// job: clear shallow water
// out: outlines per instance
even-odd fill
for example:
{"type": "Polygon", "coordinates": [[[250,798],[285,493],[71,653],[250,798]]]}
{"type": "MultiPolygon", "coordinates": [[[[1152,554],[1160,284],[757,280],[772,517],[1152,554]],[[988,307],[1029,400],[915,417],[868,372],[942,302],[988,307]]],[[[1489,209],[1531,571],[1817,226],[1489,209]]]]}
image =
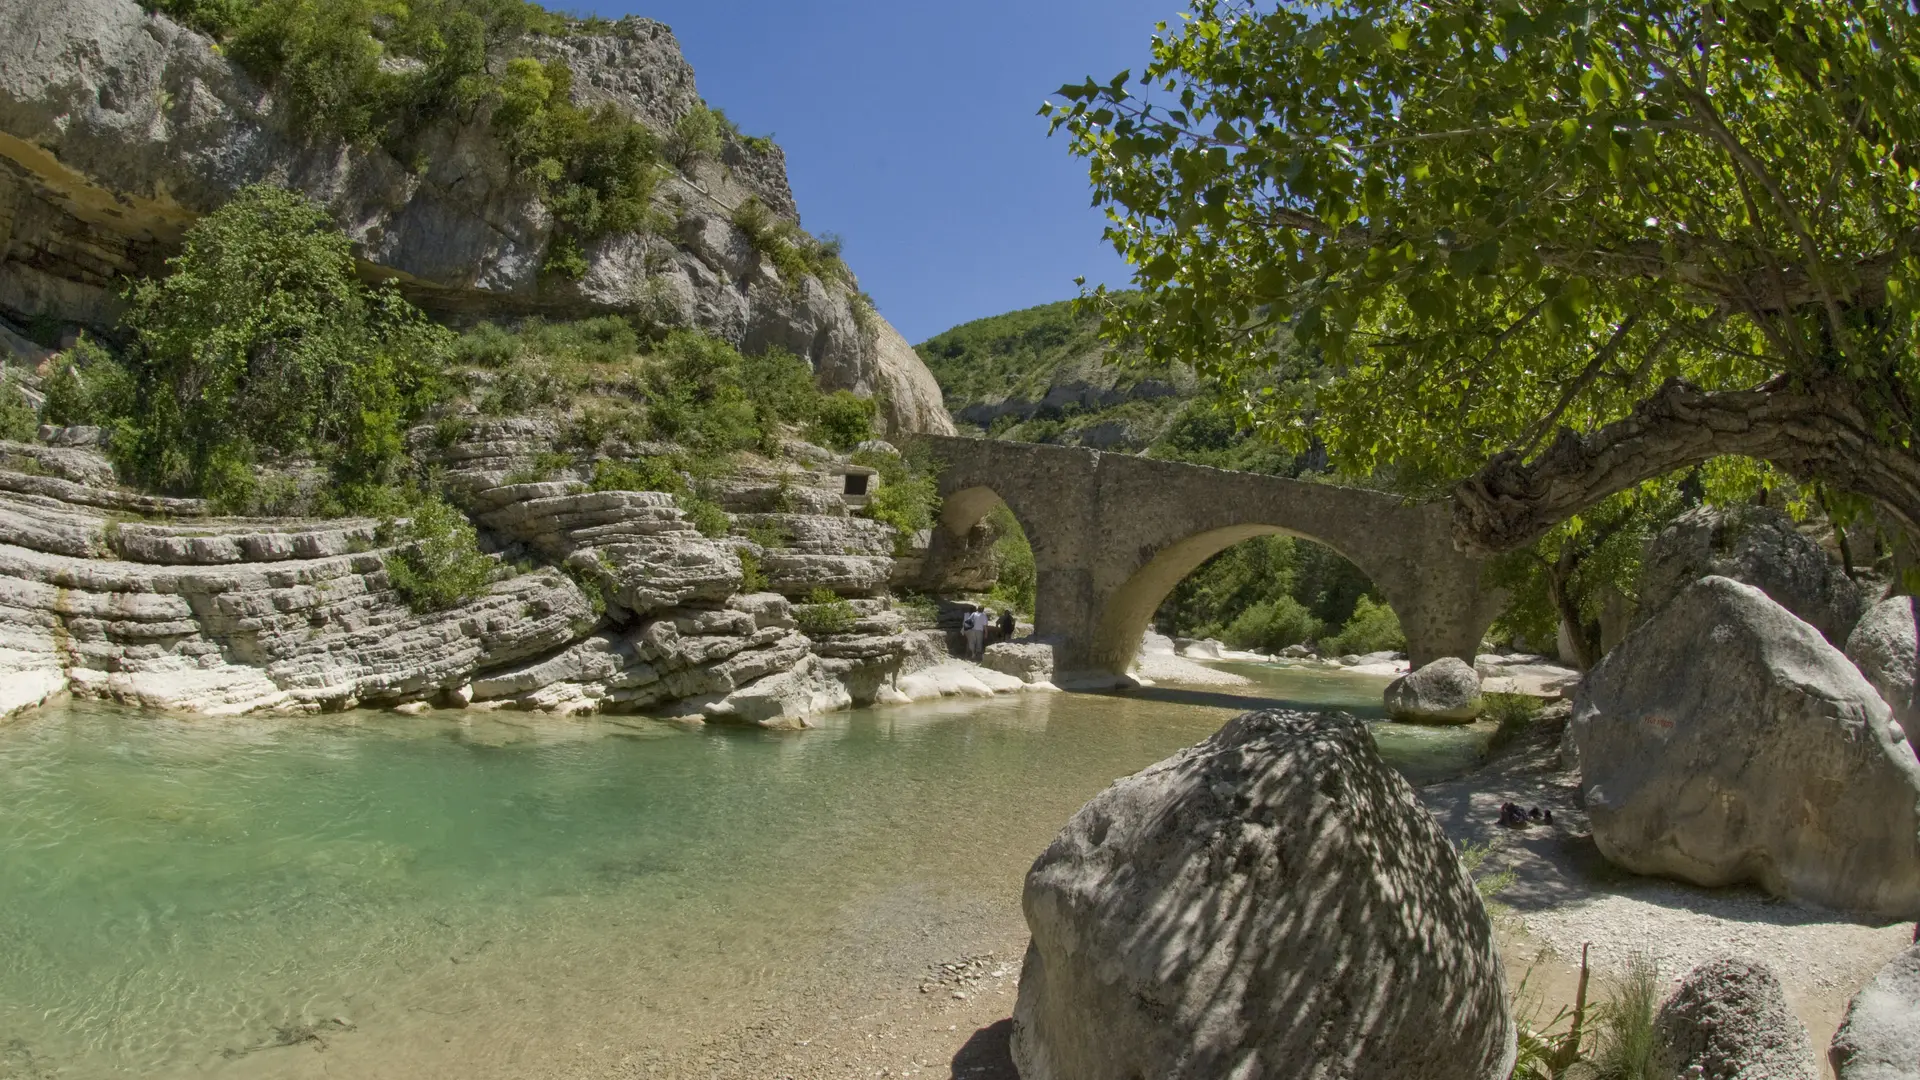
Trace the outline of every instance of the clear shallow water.
{"type": "MultiPolygon", "coordinates": [[[[191,721],[79,702],[0,727],[0,1077],[306,1075],[319,1056],[257,1051],[310,1024],[342,1046],[376,1047],[392,1075],[433,1074],[455,1042],[513,1074],[519,1056],[584,1043],[596,1029],[680,1031],[787,988],[794,975],[917,919],[1010,916],[1025,868],[1076,806],[1110,782],[1214,731],[1229,715],[1269,701],[1377,715],[1381,678],[1237,665],[1260,685],[1226,692],[1163,687],[1124,696],[1026,695],[851,712],[801,734],[682,728],[641,720],[552,721],[513,714],[348,714],[316,720],[191,721]]],[[[1476,761],[1485,732],[1378,726],[1383,753],[1418,780],[1456,772],[1476,761]]]]}

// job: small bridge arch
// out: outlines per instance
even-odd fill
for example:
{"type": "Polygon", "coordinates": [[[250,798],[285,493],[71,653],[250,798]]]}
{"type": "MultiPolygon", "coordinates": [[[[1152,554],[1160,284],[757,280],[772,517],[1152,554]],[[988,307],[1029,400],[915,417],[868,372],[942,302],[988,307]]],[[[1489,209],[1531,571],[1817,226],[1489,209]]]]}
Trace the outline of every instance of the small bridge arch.
{"type": "Polygon", "coordinates": [[[1485,560],[1460,553],[1452,543],[1450,510],[1444,504],[1410,503],[1389,494],[1082,449],[928,435],[941,468],[942,528],[955,540],[1003,501],[1026,530],[1036,560],[1036,634],[1055,643],[1057,670],[1075,681],[1121,679],[1132,662],[1142,634],[1166,594],[1206,559],[1235,543],[1260,535],[1287,534],[1327,545],[1364,571],[1400,619],[1415,666],[1449,654],[1470,660],[1506,597],[1484,583],[1485,560]]]}

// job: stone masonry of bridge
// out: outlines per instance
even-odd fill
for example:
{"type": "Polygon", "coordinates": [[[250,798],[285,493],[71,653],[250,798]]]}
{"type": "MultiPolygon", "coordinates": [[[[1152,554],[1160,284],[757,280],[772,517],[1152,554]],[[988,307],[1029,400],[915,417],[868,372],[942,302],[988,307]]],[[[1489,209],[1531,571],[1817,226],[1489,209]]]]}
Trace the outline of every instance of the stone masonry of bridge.
{"type": "Polygon", "coordinates": [[[1278,533],[1312,540],[1332,548],[1366,573],[1400,619],[1414,667],[1447,655],[1471,660],[1506,596],[1484,583],[1485,560],[1455,550],[1447,504],[1414,502],[1377,492],[1082,449],[929,435],[925,439],[939,463],[943,510],[933,547],[957,543],[1000,502],[1007,504],[1031,543],[1037,567],[1036,637],[1053,642],[1059,678],[1078,684],[1123,681],[1153,614],[1169,591],[1210,556],[1249,537],[1278,533]]]}

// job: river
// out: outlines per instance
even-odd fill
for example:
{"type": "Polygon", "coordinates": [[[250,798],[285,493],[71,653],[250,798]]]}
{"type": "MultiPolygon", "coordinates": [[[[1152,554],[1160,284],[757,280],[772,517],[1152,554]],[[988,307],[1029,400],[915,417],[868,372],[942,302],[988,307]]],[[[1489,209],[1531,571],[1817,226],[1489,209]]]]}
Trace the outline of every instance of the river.
{"type": "MultiPolygon", "coordinates": [[[[1160,688],[1123,695],[1030,694],[851,711],[800,733],[682,727],[638,718],[555,720],[501,713],[355,713],[296,719],[192,720],[82,702],[41,710],[0,729],[0,1077],[394,1075],[536,1075],[532,1062],[595,1061],[711,1034],[824,987],[920,964],[982,924],[1015,933],[1021,875],[1067,817],[1104,785],[1212,732],[1230,715],[1266,700],[1377,716],[1382,679],[1297,668],[1225,665],[1256,680],[1237,690],[1160,688]]],[[[1381,726],[1382,752],[1417,781],[1460,771],[1476,761],[1486,730],[1381,726]]]]}

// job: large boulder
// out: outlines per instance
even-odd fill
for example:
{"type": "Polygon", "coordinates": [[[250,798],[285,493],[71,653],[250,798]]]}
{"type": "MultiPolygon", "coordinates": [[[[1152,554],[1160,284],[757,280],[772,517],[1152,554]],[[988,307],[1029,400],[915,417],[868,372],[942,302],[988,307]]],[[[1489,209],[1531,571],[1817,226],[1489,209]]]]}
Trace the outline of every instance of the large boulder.
{"type": "Polygon", "coordinates": [[[1768,966],[1758,961],[1722,956],[1695,967],[1659,1009],[1654,1023],[1655,1054],[1653,1075],[1710,1080],[1814,1080],[1814,1058],[1805,1027],[1788,1007],[1779,981],[1768,966]]]}
{"type": "Polygon", "coordinates": [[[1391,682],[1384,690],[1384,703],[1394,720],[1435,723],[1469,723],[1481,714],[1484,706],[1481,690],[1481,678],[1475,667],[1456,657],[1443,657],[1391,682]]]}
{"type": "Polygon", "coordinates": [[[1754,588],[1716,575],[1697,582],[1619,645],[1579,686],[1572,723],[1595,842],[1610,861],[1638,873],[1669,876],[1709,887],[1751,882],[1781,897],[1890,918],[1920,917],[1920,763],[1880,697],[1849,661],[1814,629],[1754,588]]]}
{"type": "Polygon", "coordinates": [[[1755,506],[1701,506],[1685,512],[1647,543],[1639,579],[1640,621],[1648,619],[1699,578],[1718,574],[1753,586],[1820,631],[1835,647],[1842,647],[1867,606],[1864,591],[1837,566],[1817,543],[1799,533],[1791,519],[1777,509],[1755,506]]]}
{"type": "Polygon", "coordinates": [[[1893,958],[1852,1001],[1829,1050],[1829,1061],[1838,1080],[1920,1080],[1920,943],[1893,958]]]}
{"type": "Polygon", "coordinates": [[[1920,716],[1920,701],[1916,700],[1916,668],[1920,663],[1920,641],[1916,640],[1916,597],[1894,595],[1873,606],[1854,628],[1846,643],[1846,653],[1891,709],[1895,720],[1909,735],[1915,731],[1916,716],[1920,716]]]}
{"type": "Polygon", "coordinates": [[[1147,1077],[1170,1080],[1234,1077],[1393,1077],[1397,1080],[1505,1080],[1515,1056],[1515,1033],[1488,915],[1449,843],[1406,781],[1382,761],[1364,724],[1348,716],[1269,711],[1244,714],[1204,742],[1117,782],[1081,809],[1029,871],[1022,900],[1032,937],[1021,978],[1011,1043],[1022,1080],[1147,1077]]]}

